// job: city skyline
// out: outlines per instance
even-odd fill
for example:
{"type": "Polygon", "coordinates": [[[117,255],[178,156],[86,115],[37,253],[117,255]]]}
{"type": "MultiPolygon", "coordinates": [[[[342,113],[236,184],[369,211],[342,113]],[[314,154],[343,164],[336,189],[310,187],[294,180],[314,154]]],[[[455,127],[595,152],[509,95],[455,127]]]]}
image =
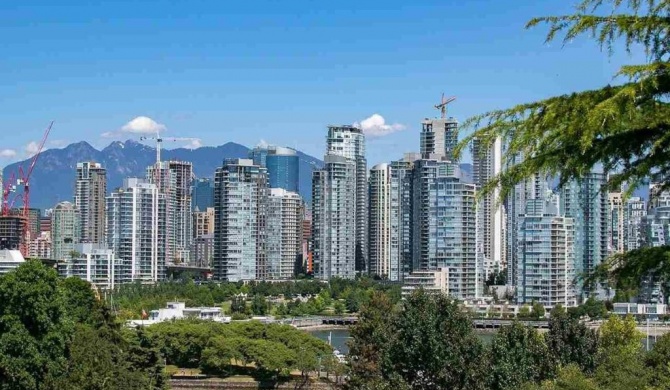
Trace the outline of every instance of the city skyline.
{"type": "Polygon", "coordinates": [[[368,126],[370,167],[385,160],[385,154],[401,155],[416,148],[414,134],[421,129],[418,119],[434,115],[428,109],[438,102],[440,93],[458,96],[453,109],[459,119],[543,97],[611,83],[613,71],[630,57],[596,52],[587,40],[578,40],[562,45],[544,45],[544,29],[523,30],[526,19],[548,13],[570,12],[571,6],[560,1],[516,3],[513,9],[496,2],[427,1],[414,5],[392,1],[381,4],[340,3],[315,5],[302,1],[282,5],[266,3],[261,6],[196,3],[155,6],[134,3],[128,7],[61,4],[57,9],[42,1],[31,1],[32,6],[16,7],[10,2],[0,5],[4,22],[0,27],[3,37],[24,36],[22,44],[5,39],[6,59],[0,68],[4,112],[0,127],[5,135],[0,150],[0,166],[30,154],[44,126],[53,118],[57,124],[48,148],[85,139],[98,148],[110,141],[100,135],[133,134],[133,119],[142,116],[152,118],[170,137],[199,138],[202,145],[219,145],[231,140],[251,147],[262,139],[274,144],[296,148],[316,157],[321,154],[323,137],[320,130],[330,123],[359,123],[368,126]],[[485,23],[478,22],[480,15],[486,15],[485,23]],[[8,88],[19,82],[22,88],[8,88]],[[258,102],[271,102],[262,108],[258,102]],[[325,41],[330,50],[322,50],[325,41]]]}

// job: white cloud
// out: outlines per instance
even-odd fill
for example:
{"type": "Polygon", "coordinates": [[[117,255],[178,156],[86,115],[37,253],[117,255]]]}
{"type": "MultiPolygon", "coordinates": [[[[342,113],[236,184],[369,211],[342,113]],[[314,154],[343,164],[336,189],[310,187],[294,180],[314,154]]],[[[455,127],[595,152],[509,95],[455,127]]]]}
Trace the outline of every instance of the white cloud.
{"type": "Polygon", "coordinates": [[[263,139],[262,138],[256,146],[257,147],[263,149],[268,147],[271,145],[268,142],[263,139]]]}
{"type": "Polygon", "coordinates": [[[359,122],[354,123],[354,126],[361,128],[366,136],[373,137],[382,137],[406,129],[405,125],[397,123],[391,124],[387,124],[384,117],[376,113],[369,117],[359,122]]]}
{"type": "Polygon", "coordinates": [[[117,132],[109,131],[107,132],[105,132],[100,135],[103,138],[115,138],[119,135],[117,132]]]}
{"type": "Polygon", "coordinates": [[[39,148],[39,144],[37,142],[33,141],[32,141],[26,145],[24,150],[27,156],[30,157],[34,156],[37,152],[39,148]]]}
{"type": "Polygon", "coordinates": [[[139,116],[126,123],[121,129],[122,132],[132,133],[139,134],[154,134],[160,131],[166,130],[165,125],[158,123],[152,119],[148,117],[144,116],[139,116]]]}
{"type": "Polygon", "coordinates": [[[189,138],[187,145],[185,145],[185,148],[190,149],[195,149],[199,148],[203,146],[201,139],[197,138],[191,138],[190,140],[189,138]]]}
{"type": "Polygon", "coordinates": [[[56,139],[54,140],[50,140],[49,143],[51,145],[54,147],[62,147],[67,145],[67,141],[65,140],[60,139],[56,139]]]}
{"type": "Polygon", "coordinates": [[[4,150],[0,150],[0,158],[12,158],[16,157],[17,153],[15,150],[11,149],[2,149],[4,150]]]}

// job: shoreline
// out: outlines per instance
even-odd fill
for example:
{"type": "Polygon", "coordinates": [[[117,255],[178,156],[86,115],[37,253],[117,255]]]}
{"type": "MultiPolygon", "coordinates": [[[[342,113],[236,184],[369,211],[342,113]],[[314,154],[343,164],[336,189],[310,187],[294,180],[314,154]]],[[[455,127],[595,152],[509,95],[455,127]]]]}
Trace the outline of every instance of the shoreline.
{"type": "Polygon", "coordinates": [[[346,330],[350,329],[350,326],[342,325],[311,325],[313,326],[296,327],[296,329],[306,331],[317,331],[324,330],[322,331],[335,330],[346,330]]]}

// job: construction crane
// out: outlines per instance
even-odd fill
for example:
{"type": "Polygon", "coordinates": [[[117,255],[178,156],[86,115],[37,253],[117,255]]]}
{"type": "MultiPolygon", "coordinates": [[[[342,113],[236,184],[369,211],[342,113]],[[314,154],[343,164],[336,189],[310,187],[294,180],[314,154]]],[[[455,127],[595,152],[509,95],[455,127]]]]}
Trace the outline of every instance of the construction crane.
{"type": "Polygon", "coordinates": [[[180,142],[187,142],[200,141],[199,138],[186,137],[166,138],[161,137],[158,130],[155,137],[151,137],[145,136],[140,137],[140,141],[156,140],[156,162],[159,163],[161,162],[161,153],[162,145],[163,141],[180,142]]]}
{"type": "Polygon", "coordinates": [[[52,128],[54,122],[52,120],[44,133],[42,139],[38,146],[36,153],[32,157],[26,171],[21,165],[18,170],[18,178],[13,172],[9,181],[2,190],[2,217],[17,217],[22,220],[19,243],[19,250],[25,258],[28,254],[29,225],[30,193],[30,179],[52,128]],[[12,211],[18,198],[21,198],[23,204],[15,215],[12,211]],[[14,195],[10,201],[10,194],[14,195]],[[22,187],[23,192],[20,191],[22,187]]]}
{"type": "Polygon", "coordinates": [[[442,93],[441,103],[434,106],[437,109],[441,111],[441,117],[442,119],[446,118],[447,110],[447,105],[452,102],[456,100],[456,97],[453,96],[446,99],[444,93],[442,93]]]}
{"type": "MultiPolygon", "coordinates": [[[[161,178],[163,169],[161,162],[161,156],[162,144],[164,141],[177,142],[199,142],[200,138],[183,137],[162,138],[158,129],[154,137],[148,136],[144,136],[140,137],[140,141],[154,140],[156,143],[156,163],[153,172],[153,181],[159,191],[170,191],[170,183],[169,179],[163,186],[161,183],[161,178]]],[[[165,243],[166,247],[166,258],[171,258],[176,259],[176,245],[175,248],[175,254],[172,255],[168,239],[165,243]]],[[[191,179],[193,179],[193,173],[191,173],[191,179]]],[[[170,169],[166,165],[165,169],[170,169]]],[[[167,226],[168,221],[166,221],[167,226]]]]}
{"type": "Polygon", "coordinates": [[[9,215],[19,195],[22,197],[22,214],[27,216],[30,202],[30,179],[33,171],[38,161],[40,155],[52,128],[54,122],[52,121],[45,131],[36,153],[34,154],[26,171],[20,165],[18,172],[18,180],[16,175],[12,173],[9,180],[3,189],[2,210],[2,215],[5,216],[9,215]],[[18,191],[20,187],[23,187],[23,192],[21,195],[18,191]],[[15,194],[14,196],[10,201],[10,194],[15,194]]]}

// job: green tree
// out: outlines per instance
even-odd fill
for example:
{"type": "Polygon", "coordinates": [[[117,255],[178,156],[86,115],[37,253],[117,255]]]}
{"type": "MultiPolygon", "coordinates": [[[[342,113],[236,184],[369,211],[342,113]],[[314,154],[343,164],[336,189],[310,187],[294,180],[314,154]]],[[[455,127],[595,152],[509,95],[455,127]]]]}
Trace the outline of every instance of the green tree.
{"type": "Polygon", "coordinates": [[[67,347],[74,331],[63,307],[63,300],[58,287],[58,277],[54,269],[45,267],[38,261],[28,261],[15,270],[0,277],[0,371],[1,385],[3,389],[45,389],[53,387],[56,379],[64,373],[67,361],[67,347]]]}
{"type": "Polygon", "coordinates": [[[334,312],[336,315],[342,315],[346,309],[344,304],[341,301],[338,300],[337,302],[336,300],[333,306],[334,312]]]}
{"type": "Polygon", "coordinates": [[[641,341],[643,334],[636,329],[636,323],[631,315],[623,319],[618,316],[611,316],[600,328],[600,338],[601,348],[598,367],[595,373],[595,379],[602,388],[610,390],[647,390],[652,382],[652,371],[647,368],[644,363],[644,354],[641,341]]]}
{"type": "Polygon", "coordinates": [[[531,310],[529,306],[528,305],[524,305],[519,309],[518,318],[522,319],[526,319],[530,318],[531,314],[531,310]]]}
{"type": "Polygon", "coordinates": [[[634,318],[629,315],[622,319],[619,316],[613,315],[600,327],[600,340],[601,348],[606,356],[613,353],[618,352],[630,355],[636,355],[641,351],[642,345],[641,341],[644,336],[641,332],[637,330],[637,325],[634,318]]]}
{"type": "Polygon", "coordinates": [[[670,388],[670,333],[666,333],[659,339],[655,343],[652,350],[645,355],[645,364],[652,372],[652,384],[658,388],[670,388]]]}
{"type": "Polygon", "coordinates": [[[545,313],[545,309],[543,305],[541,303],[537,302],[533,302],[532,307],[530,314],[530,318],[532,318],[538,320],[544,317],[545,313]]]}
{"type": "Polygon", "coordinates": [[[141,373],[146,382],[142,389],[161,390],[167,388],[168,382],[164,372],[163,358],[158,348],[141,328],[126,333],[127,353],[126,360],[130,367],[141,373]]]}
{"type": "Polygon", "coordinates": [[[588,328],[577,319],[569,317],[563,310],[553,310],[549,320],[549,331],[545,334],[545,338],[549,351],[560,365],[565,366],[571,364],[575,364],[587,373],[592,373],[595,369],[597,365],[599,348],[599,340],[598,335],[595,331],[588,328]]]}
{"type": "Polygon", "coordinates": [[[383,381],[382,374],[382,365],[386,358],[387,348],[390,341],[394,334],[392,323],[394,312],[392,303],[385,294],[377,292],[373,294],[369,303],[363,306],[359,314],[357,324],[351,328],[351,340],[349,346],[350,368],[350,377],[346,387],[352,389],[367,388],[373,388],[383,381]]]}
{"type": "Polygon", "coordinates": [[[384,376],[391,379],[396,374],[409,386],[414,389],[466,389],[471,390],[484,389],[486,384],[483,362],[485,358],[484,348],[475,334],[469,316],[462,311],[457,302],[452,300],[445,295],[430,295],[419,289],[407,299],[393,320],[392,326],[395,336],[388,340],[388,355],[382,367],[384,376]]]}
{"type": "MultiPolygon", "coordinates": [[[[485,184],[483,193],[489,193],[495,188],[500,188],[501,200],[508,196],[515,184],[538,173],[561,177],[561,185],[573,179],[579,180],[597,164],[602,164],[605,170],[611,173],[606,189],[619,190],[623,183],[628,183],[628,191],[632,191],[649,177],[657,174],[665,178],[670,172],[670,138],[668,131],[670,124],[670,106],[666,98],[670,88],[670,46],[668,38],[670,4],[665,0],[582,0],[575,13],[571,15],[541,17],[530,20],[526,26],[549,25],[548,42],[562,35],[564,44],[583,35],[588,35],[611,54],[620,43],[626,51],[641,47],[645,53],[646,63],[622,66],[617,74],[623,82],[618,85],[608,85],[598,89],[573,93],[524,104],[508,109],[489,112],[467,120],[462,127],[473,131],[461,141],[455,151],[458,156],[475,137],[484,151],[498,139],[506,140],[507,150],[505,158],[511,167],[485,184]],[[523,161],[514,165],[513,159],[520,156],[525,157],[523,161]]],[[[610,277],[617,289],[628,290],[638,285],[641,276],[648,272],[665,276],[670,275],[669,246],[654,248],[645,248],[614,256],[603,264],[601,277],[610,277]]],[[[587,276],[587,284],[595,283],[596,274],[587,276]]],[[[663,187],[668,188],[670,181],[662,180],[663,187]]]]}
{"type": "Polygon", "coordinates": [[[211,339],[203,350],[202,357],[200,361],[200,367],[204,373],[224,375],[231,374],[233,361],[242,360],[242,356],[240,352],[240,346],[244,343],[244,339],[237,337],[228,338],[226,337],[218,336],[211,339]]]}
{"type": "Polygon", "coordinates": [[[90,283],[77,277],[70,277],[60,281],[60,287],[63,294],[63,301],[65,309],[71,319],[78,323],[89,323],[92,319],[92,314],[98,309],[98,303],[90,283]]]}
{"type": "Polygon", "coordinates": [[[251,305],[251,309],[253,314],[263,316],[267,314],[269,305],[264,296],[260,295],[255,295],[252,301],[251,305]]]}
{"type": "Polygon", "coordinates": [[[553,376],[554,362],[541,335],[532,328],[527,327],[515,322],[512,326],[504,327],[494,336],[490,349],[490,361],[488,368],[490,379],[490,389],[495,390],[516,389],[525,382],[538,382],[553,376]]]}
{"type": "Polygon", "coordinates": [[[541,385],[530,383],[521,388],[524,390],[599,390],[599,387],[593,379],[589,378],[575,365],[568,365],[560,370],[556,379],[544,381],[541,385]]]}

